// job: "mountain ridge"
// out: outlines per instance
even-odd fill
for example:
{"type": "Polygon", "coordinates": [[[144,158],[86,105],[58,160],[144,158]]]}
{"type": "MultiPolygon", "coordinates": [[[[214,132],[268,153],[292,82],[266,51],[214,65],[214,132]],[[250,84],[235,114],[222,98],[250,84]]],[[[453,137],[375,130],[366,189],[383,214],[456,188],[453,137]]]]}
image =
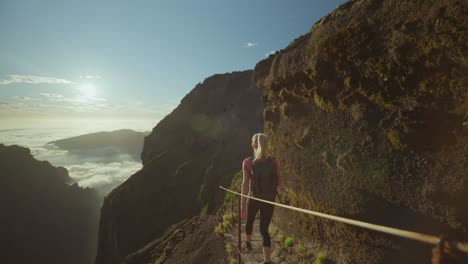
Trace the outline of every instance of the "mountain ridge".
{"type": "Polygon", "coordinates": [[[199,215],[201,211],[212,213],[222,201],[224,196],[218,189],[218,185],[228,185],[234,174],[240,170],[242,159],[251,153],[250,141],[252,134],[262,129],[262,105],[260,91],[252,81],[252,70],[215,75],[207,78],[184,97],[179,106],[157,124],[150,134],[145,138],[142,156],[143,169],[133,175],[125,182],[116,188],[106,197],[102,210],[100,227],[98,255],[96,259],[96,264],[120,263],[129,255],[137,251],[163,234],[166,228],[185,219],[199,215]]]}
{"type": "Polygon", "coordinates": [[[62,263],[75,264],[92,263],[96,249],[96,237],[98,225],[99,200],[96,193],[91,188],[81,188],[76,184],[68,185],[70,178],[65,168],[52,166],[49,162],[36,160],[29,149],[15,145],[7,146],[0,144],[0,185],[3,189],[0,193],[0,208],[8,213],[0,217],[0,232],[2,236],[0,242],[0,250],[3,263],[62,263]],[[60,251],[52,250],[60,247],[60,251]]]}
{"type": "Polygon", "coordinates": [[[73,153],[82,155],[91,153],[97,149],[107,149],[109,155],[128,154],[135,160],[140,160],[140,157],[143,146],[143,138],[149,134],[149,132],[140,132],[129,129],[119,129],[121,130],[95,132],[49,142],[48,144],[52,144],[62,149],[67,150],[73,153]]]}

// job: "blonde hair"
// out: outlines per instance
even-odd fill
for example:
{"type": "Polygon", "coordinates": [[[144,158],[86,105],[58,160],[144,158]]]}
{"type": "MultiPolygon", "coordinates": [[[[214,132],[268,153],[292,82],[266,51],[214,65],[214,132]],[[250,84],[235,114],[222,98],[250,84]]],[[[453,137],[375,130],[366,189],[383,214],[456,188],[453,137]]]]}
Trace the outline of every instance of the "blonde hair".
{"type": "Polygon", "coordinates": [[[267,137],[265,134],[261,133],[256,133],[258,134],[254,134],[252,138],[252,145],[256,146],[256,148],[254,151],[254,160],[257,160],[265,158],[268,156],[267,147],[267,137]]]}

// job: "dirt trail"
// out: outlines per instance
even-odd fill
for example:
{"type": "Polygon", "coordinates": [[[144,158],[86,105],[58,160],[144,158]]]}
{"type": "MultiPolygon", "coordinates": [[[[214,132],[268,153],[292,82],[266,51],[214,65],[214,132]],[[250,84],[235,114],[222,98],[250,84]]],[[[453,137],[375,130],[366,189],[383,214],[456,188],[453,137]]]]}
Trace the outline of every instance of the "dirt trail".
{"type": "MultiPolygon", "coordinates": [[[[241,227],[242,235],[242,247],[241,251],[243,263],[246,264],[254,264],[263,263],[262,242],[262,238],[259,229],[258,222],[259,224],[259,219],[255,220],[253,233],[252,240],[252,250],[247,250],[245,243],[245,225],[243,222],[241,227]]],[[[281,241],[276,241],[273,237],[271,243],[272,250],[271,259],[273,264],[292,264],[301,263],[298,257],[288,253],[288,249],[282,247],[281,241]]],[[[226,242],[230,244],[234,252],[237,247],[238,227],[236,222],[229,231],[231,233],[225,234],[226,242]]]]}

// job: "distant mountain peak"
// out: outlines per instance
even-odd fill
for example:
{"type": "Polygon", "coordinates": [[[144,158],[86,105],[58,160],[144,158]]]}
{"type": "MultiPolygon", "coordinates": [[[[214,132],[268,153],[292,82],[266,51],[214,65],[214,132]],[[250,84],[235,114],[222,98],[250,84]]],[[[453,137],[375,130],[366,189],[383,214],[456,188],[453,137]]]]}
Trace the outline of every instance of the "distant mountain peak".
{"type": "Polygon", "coordinates": [[[140,157],[143,146],[144,137],[150,133],[148,132],[139,132],[129,129],[121,129],[121,130],[97,132],[49,142],[48,144],[52,144],[62,149],[70,151],[79,154],[93,156],[93,153],[98,149],[107,149],[110,155],[128,154],[135,160],[140,160],[140,157]]]}

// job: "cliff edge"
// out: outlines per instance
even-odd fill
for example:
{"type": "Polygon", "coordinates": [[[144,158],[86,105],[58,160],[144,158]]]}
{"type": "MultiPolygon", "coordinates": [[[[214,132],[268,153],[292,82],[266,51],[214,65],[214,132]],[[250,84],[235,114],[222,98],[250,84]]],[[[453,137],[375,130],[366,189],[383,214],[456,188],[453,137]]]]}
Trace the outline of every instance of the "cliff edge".
{"type": "Polygon", "coordinates": [[[88,264],[93,263],[96,252],[96,244],[99,213],[99,199],[94,190],[87,188],[82,188],[75,184],[70,186],[66,183],[70,181],[67,169],[60,167],[54,167],[49,162],[35,160],[29,149],[17,146],[5,146],[0,143],[0,206],[2,213],[0,220],[0,252],[2,263],[47,263],[88,264]]]}

